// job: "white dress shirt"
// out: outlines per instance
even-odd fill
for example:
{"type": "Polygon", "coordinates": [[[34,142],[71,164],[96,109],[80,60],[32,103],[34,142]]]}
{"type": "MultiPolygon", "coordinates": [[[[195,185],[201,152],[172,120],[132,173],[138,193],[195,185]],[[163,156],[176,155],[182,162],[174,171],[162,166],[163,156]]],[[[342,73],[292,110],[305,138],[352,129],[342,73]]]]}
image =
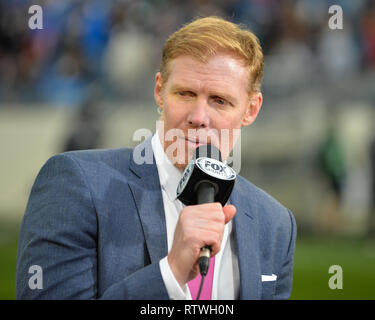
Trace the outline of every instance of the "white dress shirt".
{"type": "MultiPolygon", "coordinates": [[[[160,141],[158,131],[152,138],[152,146],[159,175],[165,213],[168,245],[168,252],[170,251],[173,243],[174,233],[180,212],[185,206],[181,201],[176,198],[176,194],[177,186],[182,176],[182,172],[172,164],[166,155],[160,141]]],[[[215,255],[215,263],[212,292],[212,300],[231,300],[239,298],[239,274],[238,261],[236,252],[232,221],[230,221],[225,227],[220,251],[215,255]]],[[[177,300],[191,300],[192,298],[187,283],[182,288],[175,278],[171,270],[166,255],[160,262],[161,274],[167,289],[170,299],[177,300]]]]}

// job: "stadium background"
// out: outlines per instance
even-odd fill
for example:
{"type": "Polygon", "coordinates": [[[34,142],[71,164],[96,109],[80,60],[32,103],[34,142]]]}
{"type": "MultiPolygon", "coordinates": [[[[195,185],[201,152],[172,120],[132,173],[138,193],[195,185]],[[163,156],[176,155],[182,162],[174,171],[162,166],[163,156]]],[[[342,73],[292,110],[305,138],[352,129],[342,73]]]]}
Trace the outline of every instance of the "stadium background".
{"type": "Polygon", "coordinates": [[[15,267],[19,226],[33,181],[44,162],[54,154],[70,149],[134,146],[133,133],[142,127],[154,131],[158,116],[153,98],[153,83],[160,59],[161,48],[168,35],[185,23],[198,16],[217,15],[248,26],[259,38],[265,53],[265,68],[263,86],[264,103],[256,123],[242,131],[242,153],[241,174],[268,192],[293,211],[298,227],[292,299],[375,299],[375,226],[374,192],[375,132],[375,6],[373,1],[281,0],[177,1],[126,0],[96,1],[48,0],[42,1],[0,0],[0,299],[15,299],[15,267]],[[43,8],[43,30],[30,30],[28,8],[36,3],[43,8]],[[343,272],[343,290],[333,290],[328,287],[330,265],[341,265],[343,272]],[[330,30],[328,7],[339,4],[343,11],[343,29],[330,30]]]}

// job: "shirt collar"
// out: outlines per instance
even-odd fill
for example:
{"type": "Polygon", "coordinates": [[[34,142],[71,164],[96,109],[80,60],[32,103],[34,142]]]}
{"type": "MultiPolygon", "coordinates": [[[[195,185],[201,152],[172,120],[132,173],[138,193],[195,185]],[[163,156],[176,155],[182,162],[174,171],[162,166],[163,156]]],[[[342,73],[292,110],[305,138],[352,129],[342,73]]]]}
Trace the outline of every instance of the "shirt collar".
{"type": "Polygon", "coordinates": [[[162,145],[160,140],[158,131],[156,131],[151,141],[155,159],[158,170],[160,183],[161,187],[166,193],[170,201],[173,201],[177,199],[176,192],[178,184],[182,176],[182,172],[177,168],[173,165],[165,153],[162,145]]]}

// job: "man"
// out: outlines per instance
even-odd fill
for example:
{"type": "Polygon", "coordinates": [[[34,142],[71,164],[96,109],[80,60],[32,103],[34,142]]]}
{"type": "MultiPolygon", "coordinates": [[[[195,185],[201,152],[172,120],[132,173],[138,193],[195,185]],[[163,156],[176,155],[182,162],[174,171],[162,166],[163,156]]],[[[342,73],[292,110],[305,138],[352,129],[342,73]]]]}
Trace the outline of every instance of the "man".
{"type": "Polygon", "coordinates": [[[126,149],[71,152],[52,157],[43,167],[33,186],[21,229],[17,266],[17,298],[64,299],[196,299],[191,284],[199,273],[197,262],[201,247],[211,245],[212,251],[210,269],[213,273],[208,299],[286,299],[290,296],[296,232],[295,222],[292,213],[271,197],[241,177],[238,177],[228,204],[223,207],[220,203],[185,206],[175,197],[179,180],[196,147],[204,143],[210,143],[218,147],[226,160],[235,143],[240,128],[251,124],[256,118],[262,103],[260,88],[263,64],[263,55],[256,38],[252,33],[220,18],[209,17],[195,20],[171,35],[164,47],[160,72],[156,74],[154,96],[161,113],[161,124],[155,135],[132,150],[126,149]],[[41,267],[43,279],[43,289],[31,289],[29,269],[33,264],[41,267]],[[153,155],[151,163],[140,163],[138,155],[150,149],[153,155]]]}

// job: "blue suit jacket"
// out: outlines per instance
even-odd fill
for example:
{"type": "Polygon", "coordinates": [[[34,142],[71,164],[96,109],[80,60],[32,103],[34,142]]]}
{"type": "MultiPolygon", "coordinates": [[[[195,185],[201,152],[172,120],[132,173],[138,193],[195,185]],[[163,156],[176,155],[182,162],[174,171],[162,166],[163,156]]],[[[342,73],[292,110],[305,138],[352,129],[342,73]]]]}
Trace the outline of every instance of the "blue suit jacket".
{"type": "MultiPolygon", "coordinates": [[[[16,286],[18,299],[169,299],[159,268],[159,261],[167,255],[167,237],[163,203],[156,164],[136,164],[132,158],[133,149],[119,149],[70,152],[57,155],[48,160],[39,173],[33,186],[20,231],[17,264],[16,286]],[[30,289],[29,282],[35,280],[30,269],[34,264],[42,268],[42,289],[30,289]]],[[[234,221],[234,229],[239,261],[241,299],[286,299],[291,295],[293,262],[296,234],[296,225],[292,214],[269,195],[239,176],[229,201],[238,208],[234,221]],[[277,281],[261,282],[261,275],[277,274],[277,281]]],[[[152,147],[149,139],[135,148],[152,147]]]]}

